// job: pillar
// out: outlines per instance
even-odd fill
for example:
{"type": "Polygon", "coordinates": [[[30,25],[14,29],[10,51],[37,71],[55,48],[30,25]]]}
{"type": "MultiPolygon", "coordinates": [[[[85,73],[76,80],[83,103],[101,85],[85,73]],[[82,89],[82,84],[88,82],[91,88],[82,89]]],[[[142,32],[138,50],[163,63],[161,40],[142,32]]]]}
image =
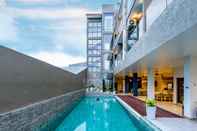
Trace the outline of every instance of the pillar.
{"type": "Polygon", "coordinates": [[[177,85],[178,87],[177,82],[176,72],[175,71],[173,78],[173,103],[175,104],[179,103],[177,101],[177,87],[178,89],[177,85]]]}
{"type": "Polygon", "coordinates": [[[188,57],[185,57],[184,66],[184,116],[188,117],[189,118],[197,118],[197,57],[190,56],[186,56],[188,57]]]}
{"type": "Polygon", "coordinates": [[[129,82],[129,77],[127,76],[125,76],[125,92],[128,93],[129,93],[129,83],[128,80],[129,82]]]}
{"type": "Polygon", "coordinates": [[[138,74],[137,73],[133,73],[133,79],[132,84],[133,82],[132,91],[132,92],[134,96],[138,96],[138,74]]]}
{"type": "Polygon", "coordinates": [[[123,78],[123,84],[122,89],[123,87],[123,93],[125,93],[125,80],[123,78]]]}
{"type": "Polygon", "coordinates": [[[127,6],[128,0],[124,0],[122,1],[123,3],[122,17],[123,25],[123,41],[122,56],[123,61],[125,59],[125,55],[127,50],[127,41],[128,43],[127,38],[127,6]]]}
{"type": "Polygon", "coordinates": [[[155,99],[155,87],[154,82],[155,84],[154,74],[154,70],[151,68],[149,68],[148,71],[148,76],[147,74],[148,79],[146,80],[148,80],[148,84],[146,85],[148,85],[147,90],[147,97],[151,99],[155,99]]]}

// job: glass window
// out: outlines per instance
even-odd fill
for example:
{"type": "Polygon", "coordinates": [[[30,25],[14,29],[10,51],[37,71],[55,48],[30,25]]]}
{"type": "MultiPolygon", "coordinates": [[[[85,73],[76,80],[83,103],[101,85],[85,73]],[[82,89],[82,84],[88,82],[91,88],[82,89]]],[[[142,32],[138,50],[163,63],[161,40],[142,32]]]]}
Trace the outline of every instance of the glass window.
{"type": "Polygon", "coordinates": [[[99,22],[98,25],[98,27],[101,27],[101,22],[99,22]]]}
{"type": "Polygon", "coordinates": [[[97,25],[96,21],[95,23],[94,21],[93,26],[96,27],[97,25]]]}
{"type": "Polygon", "coordinates": [[[101,28],[98,28],[98,32],[101,32],[101,28]]]}
{"type": "Polygon", "coordinates": [[[105,50],[109,50],[110,48],[110,43],[104,43],[104,48],[105,50]]]}
{"type": "Polygon", "coordinates": [[[98,32],[98,37],[101,37],[101,32],[98,32]]]}
{"type": "Polygon", "coordinates": [[[113,17],[111,13],[110,15],[108,15],[104,16],[104,31],[107,32],[112,32],[113,30],[113,17]]]}
{"type": "Polygon", "coordinates": [[[88,33],[88,36],[89,38],[92,37],[92,33],[88,33]]]}
{"type": "Polygon", "coordinates": [[[93,40],[88,40],[88,44],[93,44],[93,40]]]}
{"type": "Polygon", "coordinates": [[[104,68],[105,70],[109,70],[109,65],[110,65],[109,61],[105,60],[107,61],[104,61],[104,68]]]}
{"type": "Polygon", "coordinates": [[[97,44],[97,40],[93,40],[93,43],[94,45],[97,44]]]}
{"type": "Polygon", "coordinates": [[[97,49],[101,50],[101,45],[99,43],[97,46],[97,49]]]}
{"type": "Polygon", "coordinates": [[[94,28],[89,28],[90,31],[88,32],[97,32],[97,28],[93,27],[94,28]]]}
{"type": "Polygon", "coordinates": [[[91,23],[90,21],[88,24],[89,27],[92,27],[93,25],[92,21],[91,23]]]}
{"type": "Polygon", "coordinates": [[[92,36],[93,37],[97,37],[97,33],[94,33],[93,31],[92,36]]]}

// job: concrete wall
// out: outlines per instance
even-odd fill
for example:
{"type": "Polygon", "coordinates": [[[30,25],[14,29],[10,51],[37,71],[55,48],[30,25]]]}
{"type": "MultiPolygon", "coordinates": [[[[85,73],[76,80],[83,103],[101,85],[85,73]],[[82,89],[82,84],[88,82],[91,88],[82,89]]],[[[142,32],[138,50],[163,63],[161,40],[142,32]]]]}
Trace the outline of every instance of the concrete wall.
{"type": "Polygon", "coordinates": [[[185,57],[184,70],[184,116],[188,117],[189,118],[197,118],[197,94],[196,96],[197,88],[197,69],[196,71],[197,63],[197,57],[195,56],[187,56],[189,57],[185,57]]]}
{"type": "Polygon", "coordinates": [[[17,52],[13,50],[0,46],[0,131],[21,131],[42,130],[46,131],[50,130],[54,130],[56,127],[64,118],[74,107],[80,100],[85,94],[86,70],[76,75],[33,58],[17,52]]]}
{"type": "Polygon", "coordinates": [[[82,90],[73,91],[60,96],[54,97],[47,100],[42,101],[13,111],[5,113],[6,114],[0,114],[0,131],[53,131],[63,120],[66,116],[76,105],[84,95],[85,93],[85,89],[80,89],[82,90]]]}
{"type": "Polygon", "coordinates": [[[83,84],[86,73],[86,70],[77,75],[71,73],[38,60],[24,55],[17,52],[4,47],[0,46],[0,113],[6,112],[27,105],[43,100],[53,97],[61,95],[66,93],[84,88],[83,84]]]}

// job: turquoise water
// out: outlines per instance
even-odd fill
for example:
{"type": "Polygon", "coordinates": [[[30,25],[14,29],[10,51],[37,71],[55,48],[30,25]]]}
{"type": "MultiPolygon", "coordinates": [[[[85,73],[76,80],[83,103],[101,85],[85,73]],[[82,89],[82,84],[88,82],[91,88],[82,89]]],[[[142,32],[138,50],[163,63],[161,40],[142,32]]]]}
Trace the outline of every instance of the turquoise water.
{"type": "Polygon", "coordinates": [[[124,109],[117,101],[115,98],[111,97],[99,97],[100,99],[98,102],[95,97],[85,97],[79,104],[64,120],[55,131],[145,131],[150,129],[146,129],[141,127],[140,128],[137,121],[136,123],[136,119],[132,119],[124,109]]]}

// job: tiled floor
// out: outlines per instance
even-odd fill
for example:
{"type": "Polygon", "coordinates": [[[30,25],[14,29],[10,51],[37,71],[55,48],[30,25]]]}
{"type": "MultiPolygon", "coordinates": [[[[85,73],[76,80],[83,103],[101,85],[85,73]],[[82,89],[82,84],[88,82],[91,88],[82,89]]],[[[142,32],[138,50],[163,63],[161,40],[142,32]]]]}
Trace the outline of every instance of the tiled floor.
{"type": "MultiPolygon", "coordinates": [[[[174,113],[180,116],[182,116],[182,105],[180,104],[175,104],[171,102],[165,102],[157,101],[157,106],[161,108],[174,113]]],[[[142,96],[141,96],[137,97],[137,98],[143,101],[147,100],[146,99],[146,97],[142,96]]]]}
{"type": "MultiPolygon", "coordinates": [[[[143,116],[146,116],[146,107],[145,102],[139,99],[137,99],[137,98],[130,95],[118,95],[119,99],[120,98],[125,102],[131,107],[135,110],[140,114],[143,116]]],[[[159,117],[181,117],[173,113],[160,108],[161,107],[157,107],[156,116],[159,117]]]]}
{"type": "MultiPolygon", "coordinates": [[[[160,110],[157,113],[157,115],[160,114],[155,120],[149,120],[163,131],[197,131],[197,120],[191,120],[177,116],[174,114],[159,108],[158,108],[157,111],[160,110]]],[[[134,109],[143,116],[146,117],[145,114],[145,108],[143,103],[144,103],[139,97],[138,99],[129,95],[119,95],[120,98],[131,107],[134,109]],[[129,97],[129,101],[128,99],[129,97]],[[133,104],[134,103],[136,104],[133,104]]],[[[167,107],[170,109],[175,108],[173,106],[172,103],[157,103],[161,106],[165,106],[165,108],[167,107]],[[168,106],[172,106],[170,108],[168,106]]],[[[175,111],[177,109],[173,110],[175,111]]]]}
{"type": "Polygon", "coordinates": [[[181,118],[158,118],[155,120],[151,120],[152,123],[156,125],[161,129],[163,130],[161,131],[197,131],[197,120],[192,120],[181,118]]]}
{"type": "MultiPolygon", "coordinates": [[[[180,104],[175,104],[172,102],[157,101],[157,106],[163,109],[174,113],[180,116],[182,116],[182,105],[180,104]]],[[[138,96],[137,98],[143,101],[147,100],[146,99],[146,97],[142,96],[138,96]]]]}

